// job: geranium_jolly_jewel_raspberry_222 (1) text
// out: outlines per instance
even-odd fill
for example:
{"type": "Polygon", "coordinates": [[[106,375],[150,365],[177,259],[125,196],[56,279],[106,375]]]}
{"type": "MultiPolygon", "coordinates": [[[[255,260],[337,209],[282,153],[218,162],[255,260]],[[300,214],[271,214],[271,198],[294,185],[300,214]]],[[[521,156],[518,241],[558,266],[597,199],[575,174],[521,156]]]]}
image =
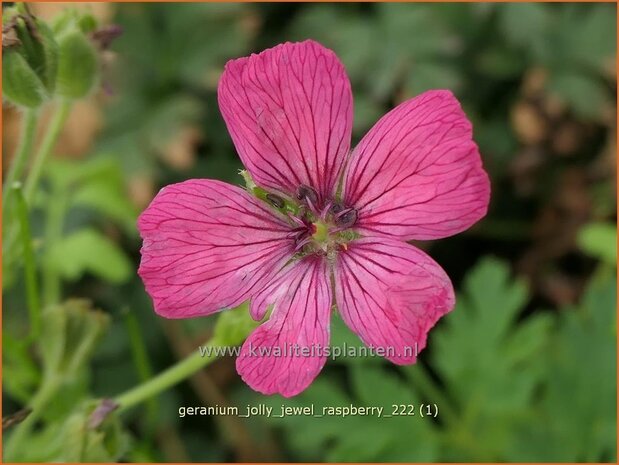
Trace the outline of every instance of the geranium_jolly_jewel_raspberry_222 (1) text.
{"type": "Polygon", "coordinates": [[[487,214],[491,186],[472,135],[472,127],[455,96],[448,90],[431,90],[401,103],[378,120],[351,152],[353,103],[350,79],[336,54],[315,41],[284,43],[253,55],[228,61],[218,84],[218,106],[251,183],[247,189],[212,179],[193,179],[164,187],[137,220],[143,242],[139,272],[157,314],[170,319],[205,316],[249,302],[249,313],[257,321],[268,318],[247,337],[236,360],[237,372],[251,388],[264,394],[297,395],[309,386],[327,362],[327,352],[315,349],[329,347],[331,315],[335,308],[346,325],[371,349],[381,348],[387,359],[399,365],[415,363],[418,350],[425,348],[428,330],[456,304],[453,286],[445,271],[426,253],[406,241],[440,239],[462,232],[487,214]],[[306,350],[285,350],[292,346],[306,350]]]}

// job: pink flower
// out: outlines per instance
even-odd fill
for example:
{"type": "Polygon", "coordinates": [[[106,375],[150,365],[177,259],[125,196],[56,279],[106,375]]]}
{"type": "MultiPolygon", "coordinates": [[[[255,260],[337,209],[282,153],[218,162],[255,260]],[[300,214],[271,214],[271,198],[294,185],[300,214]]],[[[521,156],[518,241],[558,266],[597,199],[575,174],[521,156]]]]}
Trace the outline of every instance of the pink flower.
{"type": "Polygon", "coordinates": [[[271,316],[248,337],[237,360],[237,370],[246,383],[261,393],[293,396],[307,388],[326,363],[332,310],[335,306],[346,324],[370,347],[381,349],[388,359],[397,364],[415,363],[417,351],[425,347],[428,330],[454,306],[454,291],[446,272],[427,255],[405,241],[444,238],[465,230],[486,214],[491,187],[472,136],[472,129],[457,100],[448,90],[430,91],[401,104],[381,118],[350,154],[352,118],[352,93],[346,71],[334,53],[313,41],[280,44],[259,54],[229,61],[218,87],[219,106],[240,157],[255,183],[269,194],[260,198],[241,188],[214,180],[191,180],[163,188],[140,217],[138,225],[144,242],[139,273],[159,315],[170,318],[187,318],[208,315],[250,300],[250,315],[260,321],[272,305],[271,316]]]}

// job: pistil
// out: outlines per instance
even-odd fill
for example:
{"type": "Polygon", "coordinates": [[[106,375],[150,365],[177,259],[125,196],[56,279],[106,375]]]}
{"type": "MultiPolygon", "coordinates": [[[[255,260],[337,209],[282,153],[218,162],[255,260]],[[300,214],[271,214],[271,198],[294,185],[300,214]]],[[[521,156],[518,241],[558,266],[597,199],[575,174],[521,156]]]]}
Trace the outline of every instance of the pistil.
{"type": "Polygon", "coordinates": [[[325,223],[321,221],[318,221],[312,224],[312,239],[318,243],[324,243],[328,239],[329,235],[329,226],[325,223]]]}

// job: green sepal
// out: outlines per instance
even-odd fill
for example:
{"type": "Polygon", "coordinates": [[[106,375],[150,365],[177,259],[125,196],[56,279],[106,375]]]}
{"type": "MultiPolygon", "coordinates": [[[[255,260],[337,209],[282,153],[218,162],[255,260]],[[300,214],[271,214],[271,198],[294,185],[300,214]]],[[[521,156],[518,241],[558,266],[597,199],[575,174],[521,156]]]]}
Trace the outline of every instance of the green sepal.
{"type": "Polygon", "coordinates": [[[214,333],[213,343],[217,345],[226,346],[234,346],[239,345],[244,342],[249,335],[260,323],[256,321],[250,316],[248,303],[244,303],[234,309],[228,310],[221,313],[215,326],[214,333]]]}
{"type": "Polygon", "coordinates": [[[42,57],[44,65],[42,69],[38,73],[42,81],[46,88],[49,95],[53,95],[55,88],[58,70],[59,48],[58,44],[55,39],[52,30],[47,24],[40,22],[38,30],[41,38],[43,55],[42,57]]]}
{"type": "Polygon", "coordinates": [[[59,49],[59,56],[57,80],[57,94],[62,97],[69,99],[78,99],[87,95],[93,88],[98,81],[99,69],[99,64],[96,50],[90,41],[79,31],[75,30],[61,35],[58,39],[59,49]]]}
{"type": "Polygon", "coordinates": [[[265,202],[272,208],[285,214],[289,212],[294,215],[298,214],[299,208],[297,204],[287,197],[276,194],[273,194],[262,188],[256,185],[251,176],[247,170],[240,170],[239,174],[243,177],[247,191],[251,194],[265,202]],[[273,204],[267,197],[269,195],[275,195],[280,198],[284,205],[280,208],[273,204]]]}
{"type": "Polygon", "coordinates": [[[80,29],[84,34],[88,34],[93,32],[97,29],[98,25],[97,19],[90,13],[84,13],[80,15],[77,21],[80,29]]]}
{"type": "Polygon", "coordinates": [[[30,66],[26,60],[20,53],[15,50],[8,50],[3,53],[3,71],[2,75],[3,97],[8,101],[18,106],[34,109],[39,107],[46,100],[46,90],[41,80],[30,66]]]}
{"type": "Polygon", "coordinates": [[[3,27],[10,28],[19,42],[10,49],[16,51],[21,55],[32,70],[38,77],[45,87],[45,97],[51,96],[54,90],[58,61],[58,47],[51,28],[44,22],[34,17],[26,10],[12,8],[3,17],[3,27]]]}

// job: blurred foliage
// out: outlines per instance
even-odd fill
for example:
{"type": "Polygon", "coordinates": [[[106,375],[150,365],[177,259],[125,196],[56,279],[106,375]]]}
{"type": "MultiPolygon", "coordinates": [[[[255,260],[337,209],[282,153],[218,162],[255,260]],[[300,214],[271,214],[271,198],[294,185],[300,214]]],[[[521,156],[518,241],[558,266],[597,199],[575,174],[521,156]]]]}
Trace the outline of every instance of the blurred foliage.
{"type": "MultiPolygon", "coordinates": [[[[304,393],[285,404],[299,406],[315,405],[317,412],[325,406],[383,406],[388,415],[400,404],[416,406],[412,414],[380,419],[360,416],[315,418],[306,416],[271,419],[283,430],[293,456],[305,461],[420,461],[580,461],[611,460],[615,453],[616,399],[615,395],[616,361],[615,330],[616,276],[607,270],[597,275],[579,305],[556,314],[540,312],[517,321],[530,295],[521,281],[511,282],[507,265],[495,259],[484,259],[469,273],[455,310],[446,318],[446,324],[435,331],[431,365],[444,383],[445,391],[438,400],[434,391],[428,389],[426,366],[392,368],[367,364],[349,363],[346,368],[351,396],[336,378],[321,378],[304,393]],[[438,418],[421,417],[418,410],[423,402],[439,404],[438,418]]],[[[277,412],[282,402],[276,398],[268,401],[277,412]]],[[[334,334],[334,344],[340,335],[334,334]]]]}
{"type": "MultiPolygon", "coordinates": [[[[86,152],[75,155],[61,138],[32,202],[30,220],[45,305],[42,334],[31,342],[20,247],[3,253],[3,413],[10,414],[29,404],[47,407],[26,419],[28,447],[9,453],[23,461],[395,461],[616,461],[616,6],[612,4],[483,3],[280,4],[94,4],[86,14],[50,4],[33,6],[38,23],[61,10],[48,31],[63,48],[15,50],[2,56],[4,69],[13,60],[17,78],[3,83],[6,98],[21,106],[37,106],[49,100],[57,83],[62,93],[77,98],[103,119],[101,130],[77,107],[66,139],[93,133],[86,152]],[[493,184],[490,214],[470,231],[449,239],[421,244],[446,269],[458,291],[457,308],[438,324],[416,366],[398,367],[374,357],[332,359],[309,390],[292,399],[267,398],[250,390],[235,373],[233,358],[224,358],[195,377],[137,409],[119,414],[110,411],[97,426],[91,423],[101,403],[93,399],[114,397],[172,364],[212,336],[235,345],[250,326],[245,306],[214,317],[172,323],[157,317],[137,275],[140,242],[134,225],[138,214],[162,186],[189,178],[209,177],[242,184],[241,165],[217,107],[216,86],[225,62],[286,41],[312,38],[333,49],[344,63],[352,83],[355,105],[354,144],[379,117],[401,101],[432,88],[450,88],[473,122],[475,136],[493,184]],[[178,406],[237,405],[241,409],[264,403],[279,411],[282,406],[382,406],[390,414],[394,405],[415,405],[414,415],[329,417],[293,416],[284,418],[178,417],[178,406]],[[93,32],[109,22],[121,26],[124,33],[107,48],[93,40],[93,32]],[[73,58],[83,53],[88,67],[64,62],[69,47],[73,58]],[[438,406],[438,416],[420,416],[421,404],[438,406]],[[70,85],[49,79],[59,65],[70,85]],[[99,81],[103,91],[90,90],[99,81]]],[[[332,330],[333,345],[362,345],[334,314],[332,330]]],[[[15,111],[6,107],[3,148],[14,148],[15,111]]],[[[7,445],[19,427],[14,426],[5,433],[7,445]]],[[[19,22],[19,37],[25,38],[27,25],[19,22]]]]}

